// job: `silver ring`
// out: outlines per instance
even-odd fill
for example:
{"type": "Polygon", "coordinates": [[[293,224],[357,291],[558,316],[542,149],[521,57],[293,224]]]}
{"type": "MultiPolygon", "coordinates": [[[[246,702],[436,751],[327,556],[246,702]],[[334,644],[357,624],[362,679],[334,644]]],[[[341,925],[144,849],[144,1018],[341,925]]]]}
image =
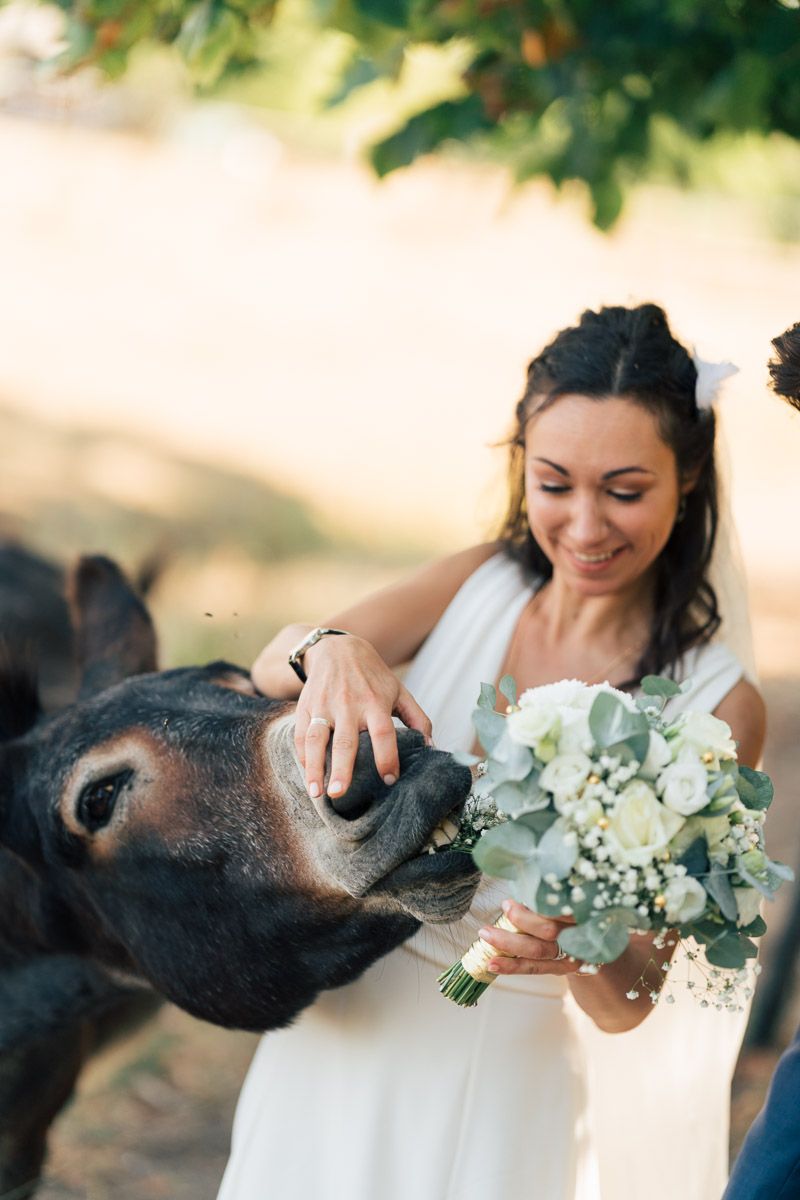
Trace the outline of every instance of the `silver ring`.
{"type": "Polygon", "coordinates": [[[333,725],[326,717],[316,716],[310,719],[309,723],[309,727],[315,724],[321,724],[326,726],[329,730],[333,730],[333,725]]]}
{"type": "Polygon", "coordinates": [[[568,957],[567,953],[559,946],[559,951],[553,960],[557,962],[562,961],[568,957]]]}

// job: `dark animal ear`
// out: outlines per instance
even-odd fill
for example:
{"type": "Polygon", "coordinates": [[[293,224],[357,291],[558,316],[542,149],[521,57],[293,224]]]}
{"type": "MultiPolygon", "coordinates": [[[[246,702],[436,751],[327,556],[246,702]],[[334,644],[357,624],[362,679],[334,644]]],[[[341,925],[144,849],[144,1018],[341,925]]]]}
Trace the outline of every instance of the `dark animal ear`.
{"type": "Polygon", "coordinates": [[[29,659],[13,652],[5,641],[0,640],[0,743],[20,736],[28,731],[37,721],[41,713],[35,669],[29,659]]]}
{"type": "Polygon", "coordinates": [[[76,647],[80,672],[79,698],[84,698],[105,689],[130,676],[156,670],[156,642],[154,630],[148,612],[116,564],[105,557],[94,556],[81,558],[69,577],[68,596],[76,639],[76,647]]]}

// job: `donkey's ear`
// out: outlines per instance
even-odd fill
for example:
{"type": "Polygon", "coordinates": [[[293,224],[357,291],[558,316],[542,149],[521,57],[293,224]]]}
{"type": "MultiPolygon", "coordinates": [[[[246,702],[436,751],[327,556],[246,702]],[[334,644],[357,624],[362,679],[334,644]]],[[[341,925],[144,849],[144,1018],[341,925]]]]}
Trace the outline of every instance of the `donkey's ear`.
{"type": "Polygon", "coordinates": [[[76,639],[76,648],[80,673],[79,697],[84,698],[109,687],[127,677],[156,670],[156,641],[152,622],[146,609],[116,564],[105,557],[94,556],[81,558],[68,579],[68,597],[76,639]]]}
{"type": "Polygon", "coordinates": [[[32,728],[41,715],[36,673],[32,658],[18,650],[13,650],[5,639],[0,638],[0,744],[20,736],[32,728]]]}

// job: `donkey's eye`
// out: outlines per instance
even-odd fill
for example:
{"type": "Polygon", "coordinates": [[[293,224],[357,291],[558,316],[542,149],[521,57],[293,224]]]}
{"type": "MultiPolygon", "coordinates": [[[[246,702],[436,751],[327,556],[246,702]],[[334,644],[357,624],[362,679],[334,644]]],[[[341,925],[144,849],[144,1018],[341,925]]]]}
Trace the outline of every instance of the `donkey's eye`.
{"type": "Polygon", "coordinates": [[[93,832],[105,826],[111,818],[117,800],[121,792],[132,776],[132,770],[128,769],[88,784],[84,787],[79,796],[77,808],[77,817],[87,830],[93,832]]]}

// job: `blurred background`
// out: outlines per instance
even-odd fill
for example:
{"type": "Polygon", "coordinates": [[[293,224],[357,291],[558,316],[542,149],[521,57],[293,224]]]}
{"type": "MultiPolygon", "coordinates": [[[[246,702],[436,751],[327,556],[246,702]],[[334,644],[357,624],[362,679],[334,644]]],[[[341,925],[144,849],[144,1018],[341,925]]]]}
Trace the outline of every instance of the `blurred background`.
{"type": "MultiPolygon", "coordinates": [[[[798,866],[800,826],[797,822],[800,552],[795,528],[800,502],[800,419],[766,389],[770,339],[800,318],[800,150],[793,139],[761,129],[682,148],[681,188],[654,151],[651,172],[626,186],[624,209],[598,218],[596,188],[539,178],[523,183],[496,147],[452,145],[380,180],[364,158],[370,147],[422,106],[450,94],[464,49],[415,50],[402,77],[330,101],[352,57],[344,33],[320,32],[307,4],[294,0],[280,9],[261,47],[262,70],[234,74],[198,94],[171,50],[149,46],[132,50],[123,81],[108,85],[93,68],[62,77],[42,68],[62,28],[47,8],[0,7],[0,533],[62,563],[87,550],[109,552],[133,572],[155,554],[161,569],[151,597],[165,667],[223,657],[245,665],[287,620],[318,620],[425,559],[490,536],[503,505],[504,440],[529,357],[585,307],[653,300],[665,306],[677,335],[707,358],[732,358],[742,369],[726,388],[720,411],[734,511],[748,574],[758,665],[771,716],[765,766],[777,783],[768,839],[773,855],[798,866]]],[[[93,1065],[54,1132],[45,1200],[212,1199],[224,1164],[233,1105],[254,1039],[213,1029],[168,1008],[149,1027],[93,1065]]],[[[772,1064],[800,1016],[792,974],[791,997],[770,1045],[746,1050],[735,1083],[734,1147],[759,1107],[772,1064]]],[[[786,897],[773,912],[763,954],[768,965],[788,914],[786,897]]]]}

